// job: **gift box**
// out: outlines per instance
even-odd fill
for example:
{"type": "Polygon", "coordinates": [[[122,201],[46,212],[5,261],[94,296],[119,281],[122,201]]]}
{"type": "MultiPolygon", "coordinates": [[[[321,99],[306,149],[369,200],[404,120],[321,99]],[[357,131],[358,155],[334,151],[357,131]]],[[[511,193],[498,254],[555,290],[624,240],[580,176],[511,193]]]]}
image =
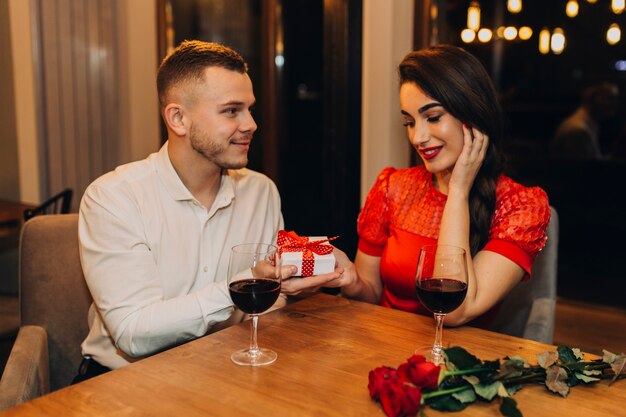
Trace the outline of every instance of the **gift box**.
{"type": "Polygon", "coordinates": [[[294,231],[288,232],[281,230],[278,235],[277,242],[282,258],[282,265],[294,265],[298,268],[295,276],[305,277],[329,273],[335,271],[335,257],[332,252],[334,247],[328,243],[335,238],[328,238],[324,236],[308,237],[304,237],[298,236],[294,231]]]}

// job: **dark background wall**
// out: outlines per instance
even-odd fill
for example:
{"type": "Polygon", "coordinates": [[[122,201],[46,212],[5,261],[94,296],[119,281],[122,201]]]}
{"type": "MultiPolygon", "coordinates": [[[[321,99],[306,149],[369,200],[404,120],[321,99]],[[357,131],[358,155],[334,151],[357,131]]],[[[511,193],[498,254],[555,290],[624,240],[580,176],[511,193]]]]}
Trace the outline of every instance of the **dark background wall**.
{"type": "Polygon", "coordinates": [[[560,238],[558,295],[598,303],[626,307],[626,300],[623,296],[626,286],[625,274],[621,264],[626,248],[626,212],[623,195],[626,188],[626,159],[621,155],[611,153],[613,144],[626,120],[626,72],[618,70],[618,61],[626,59],[625,35],[617,46],[606,43],[606,31],[611,23],[619,23],[623,32],[626,28],[626,12],[619,15],[612,13],[609,1],[599,1],[594,4],[579,0],[579,15],[572,19],[565,15],[565,1],[536,2],[524,1],[522,13],[514,15],[506,12],[506,1],[481,0],[482,27],[517,26],[527,25],[533,29],[533,36],[528,40],[477,42],[466,44],[460,40],[460,31],[466,26],[468,1],[445,1],[445,14],[441,41],[462,46],[480,58],[496,83],[506,115],[510,137],[506,149],[510,164],[508,174],[522,183],[541,186],[548,194],[551,203],[558,211],[561,223],[560,238]],[[606,158],[602,160],[567,160],[549,152],[549,143],[559,123],[579,106],[582,90],[587,86],[601,81],[608,81],[617,85],[621,92],[618,114],[600,125],[600,140],[606,158]],[[567,37],[564,53],[541,55],[538,50],[538,32],[543,28],[561,27],[567,37]]]}

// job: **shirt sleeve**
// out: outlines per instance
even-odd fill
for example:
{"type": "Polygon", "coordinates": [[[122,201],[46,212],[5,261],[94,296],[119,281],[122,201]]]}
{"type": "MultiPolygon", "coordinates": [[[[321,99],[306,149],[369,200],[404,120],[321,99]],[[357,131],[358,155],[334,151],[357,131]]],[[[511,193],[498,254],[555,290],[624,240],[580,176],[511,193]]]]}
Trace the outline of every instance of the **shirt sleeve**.
{"type": "Polygon", "coordinates": [[[484,249],[498,253],[512,260],[521,266],[526,272],[524,279],[528,278],[534,261],[538,253],[544,246],[547,238],[546,233],[547,226],[550,219],[550,210],[547,195],[542,189],[537,187],[527,188],[520,185],[519,188],[511,190],[500,197],[497,202],[488,242],[484,249]]]}
{"type": "Polygon", "coordinates": [[[81,260],[85,277],[97,310],[117,348],[130,357],[145,356],[205,334],[211,326],[229,318],[233,310],[225,281],[218,281],[193,292],[177,297],[165,299],[157,263],[147,243],[139,208],[132,196],[122,191],[91,185],[86,192],[81,203],[79,222],[79,236],[81,260]]]}
{"type": "Polygon", "coordinates": [[[368,194],[365,204],[358,217],[357,229],[359,237],[358,248],[364,253],[374,256],[381,256],[389,236],[390,212],[388,193],[389,189],[389,178],[396,170],[392,167],[387,167],[379,174],[375,183],[368,194]]]}

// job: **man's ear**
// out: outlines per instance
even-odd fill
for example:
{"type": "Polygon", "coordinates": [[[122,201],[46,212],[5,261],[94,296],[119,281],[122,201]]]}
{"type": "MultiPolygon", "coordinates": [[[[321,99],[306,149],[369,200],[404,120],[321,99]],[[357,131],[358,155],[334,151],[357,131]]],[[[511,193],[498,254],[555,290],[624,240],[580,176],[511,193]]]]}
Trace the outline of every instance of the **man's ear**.
{"type": "Polygon", "coordinates": [[[176,103],[170,103],[164,108],[163,113],[163,117],[166,124],[168,128],[172,131],[178,136],[184,136],[187,134],[187,130],[186,121],[184,117],[183,108],[180,104],[176,103]]]}

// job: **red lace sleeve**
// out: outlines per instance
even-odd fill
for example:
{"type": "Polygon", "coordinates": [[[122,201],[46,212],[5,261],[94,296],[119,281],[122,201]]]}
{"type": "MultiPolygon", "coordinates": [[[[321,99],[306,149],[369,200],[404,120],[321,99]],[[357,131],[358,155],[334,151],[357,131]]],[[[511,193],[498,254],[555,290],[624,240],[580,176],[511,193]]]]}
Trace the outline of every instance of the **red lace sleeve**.
{"type": "Polygon", "coordinates": [[[547,225],[550,219],[550,209],[547,195],[540,187],[527,188],[505,177],[498,185],[496,207],[492,221],[489,240],[485,248],[502,254],[510,258],[521,266],[529,273],[533,262],[538,253],[543,247],[547,239],[546,234],[547,225]]]}
{"type": "Polygon", "coordinates": [[[375,183],[368,194],[365,204],[358,217],[357,229],[359,237],[358,249],[369,255],[377,256],[381,255],[387,240],[389,233],[389,225],[390,219],[388,194],[389,178],[392,173],[396,171],[394,167],[387,167],[379,174],[375,183]]]}

